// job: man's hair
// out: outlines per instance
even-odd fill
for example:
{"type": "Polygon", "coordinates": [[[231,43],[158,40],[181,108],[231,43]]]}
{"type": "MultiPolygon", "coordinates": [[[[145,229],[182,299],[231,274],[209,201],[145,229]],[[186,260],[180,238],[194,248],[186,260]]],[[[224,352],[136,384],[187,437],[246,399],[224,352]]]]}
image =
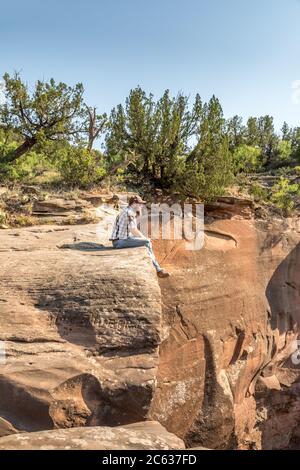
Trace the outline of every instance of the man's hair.
{"type": "Polygon", "coordinates": [[[134,196],[130,197],[130,198],[128,202],[129,206],[133,205],[135,203],[139,204],[143,204],[145,202],[138,196],[134,196]]]}

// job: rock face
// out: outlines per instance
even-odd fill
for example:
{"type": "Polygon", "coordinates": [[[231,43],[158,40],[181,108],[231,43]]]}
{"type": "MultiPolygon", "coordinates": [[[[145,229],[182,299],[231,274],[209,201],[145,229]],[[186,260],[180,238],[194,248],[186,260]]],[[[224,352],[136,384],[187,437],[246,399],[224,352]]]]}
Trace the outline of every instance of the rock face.
{"type": "Polygon", "coordinates": [[[208,216],[211,215],[215,218],[217,217],[223,219],[252,219],[254,210],[254,204],[252,200],[244,199],[240,199],[232,196],[230,197],[219,197],[216,202],[205,205],[205,211],[208,216]]]}
{"type": "Polygon", "coordinates": [[[299,368],[290,364],[291,357],[299,331],[300,313],[300,239],[299,226],[292,221],[267,223],[243,220],[218,220],[206,227],[205,245],[202,251],[186,251],[183,243],[157,242],[157,249],[161,259],[172,272],[169,282],[161,284],[163,303],[163,329],[165,338],[161,345],[157,388],[151,406],[150,416],[184,439],[188,446],[203,445],[210,448],[282,448],[290,445],[297,438],[300,423],[299,402],[299,368]],[[282,424],[285,431],[282,436],[282,424]],[[257,382],[260,377],[264,382],[257,382]]]}
{"type": "Polygon", "coordinates": [[[66,429],[59,429],[48,431],[44,431],[29,433],[23,433],[5,437],[0,439],[0,450],[137,450],[176,450],[185,448],[183,441],[174,435],[166,431],[159,423],[149,421],[123,426],[125,427],[90,427],[66,429]]]}
{"type": "Polygon", "coordinates": [[[81,209],[81,206],[78,206],[74,200],[66,201],[65,199],[61,199],[57,198],[57,199],[48,200],[44,201],[35,201],[32,210],[33,214],[45,214],[49,215],[56,214],[64,214],[77,209],[81,209]]]}
{"type": "MultiPolygon", "coordinates": [[[[162,264],[170,270],[172,275],[169,279],[158,280],[144,249],[114,250],[107,246],[107,220],[101,224],[76,227],[46,226],[0,232],[0,260],[1,270],[0,293],[0,338],[2,347],[0,377],[0,435],[84,426],[118,426],[145,420],[156,420],[191,447],[256,449],[296,447],[300,433],[300,371],[293,355],[299,331],[300,311],[300,229],[294,220],[266,222],[233,218],[221,220],[212,219],[212,212],[205,230],[205,247],[198,251],[185,250],[185,241],[155,241],[155,250],[162,264]]],[[[13,436],[1,439],[2,445],[13,441],[13,436]]]]}
{"type": "Polygon", "coordinates": [[[19,230],[10,230],[1,233],[1,284],[0,293],[1,327],[0,337],[5,354],[0,368],[0,415],[6,422],[2,426],[2,436],[8,429],[7,422],[17,430],[26,431],[36,431],[60,427],[127,424],[145,419],[154,392],[160,338],[161,296],[155,273],[143,249],[116,251],[109,247],[103,249],[101,244],[87,243],[91,239],[97,241],[95,225],[78,228],[42,227],[19,230]],[[73,250],[65,248],[72,245],[73,250]]]}

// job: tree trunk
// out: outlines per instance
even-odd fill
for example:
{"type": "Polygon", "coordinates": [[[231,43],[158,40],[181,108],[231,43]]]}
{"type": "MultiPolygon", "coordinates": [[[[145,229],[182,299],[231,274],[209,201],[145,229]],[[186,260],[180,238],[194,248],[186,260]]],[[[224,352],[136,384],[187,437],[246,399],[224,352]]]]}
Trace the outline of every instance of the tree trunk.
{"type": "Polygon", "coordinates": [[[34,146],[36,142],[36,138],[33,137],[33,138],[25,140],[18,148],[13,151],[12,151],[5,156],[5,157],[0,159],[1,164],[2,163],[10,163],[18,159],[19,158],[34,146]]]}
{"type": "Polygon", "coordinates": [[[89,138],[87,150],[88,150],[90,153],[93,147],[94,141],[94,139],[90,134],[89,138]]]}

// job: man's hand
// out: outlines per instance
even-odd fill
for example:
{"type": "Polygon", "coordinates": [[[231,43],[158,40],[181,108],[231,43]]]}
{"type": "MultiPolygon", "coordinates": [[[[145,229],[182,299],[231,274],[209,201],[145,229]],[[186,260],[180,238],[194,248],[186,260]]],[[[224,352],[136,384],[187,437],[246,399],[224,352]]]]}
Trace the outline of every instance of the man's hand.
{"type": "Polygon", "coordinates": [[[151,241],[146,237],[145,237],[143,233],[138,229],[134,227],[132,228],[131,229],[131,233],[136,237],[147,240],[151,241]]]}

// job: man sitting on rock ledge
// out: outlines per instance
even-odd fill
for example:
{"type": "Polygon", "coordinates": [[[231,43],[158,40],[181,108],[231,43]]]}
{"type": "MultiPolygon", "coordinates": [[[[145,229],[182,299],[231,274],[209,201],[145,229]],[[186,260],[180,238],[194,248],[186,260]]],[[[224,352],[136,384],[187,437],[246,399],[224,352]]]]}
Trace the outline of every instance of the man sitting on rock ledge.
{"type": "Polygon", "coordinates": [[[110,240],[112,241],[114,248],[127,248],[144,246],[146,247],[153,264],[157,272],[158,277],[165,278],[169,276],[169,273],[163,270],[156,259],[153,252],[151,240],[145,237],[141,231],[137,227],[137,214],[141,212],[141,205],[146,203],[138,196],[134,196],[129,199],[129,204],[116,218],[110,240]]]}

